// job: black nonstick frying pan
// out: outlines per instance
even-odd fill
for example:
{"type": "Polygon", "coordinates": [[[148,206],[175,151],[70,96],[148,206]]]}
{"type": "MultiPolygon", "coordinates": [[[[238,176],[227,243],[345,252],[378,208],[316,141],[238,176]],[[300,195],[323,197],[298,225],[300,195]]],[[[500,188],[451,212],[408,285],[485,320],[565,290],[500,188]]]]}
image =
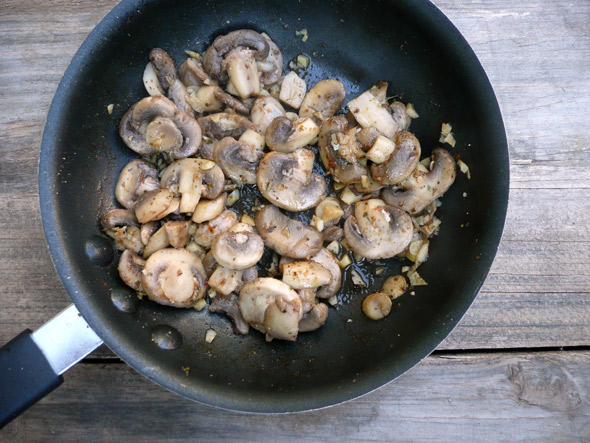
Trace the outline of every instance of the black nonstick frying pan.
{"type": "Polygon", "coordinates": [[[40,203],[44,228],[55,267],[75,305],[33,335],[25,331],[0,351],[1,417],[4,423],[61,382],[58,374],[103,342],[127,363],[153,381],[185,397],[219,407],[252,412],[290,412],[325,407],[365,394],[396,378],[430,353],[451,331],[473,301],[491,265],[501,237],[508,198],[508,151],[500,110],[489,82],[473,51],[447,18],[433,4],[422,0],[368,1],[200,1],[128,0],[115,7],[91,33],[73,59],[58,88],[50,110],[42,142],[39,175],[40,203]],[[267,342],[254,330],[246,337],[234,335],[227,318],[203,311],[164,307],[146,300],[141,301],[120,281],[116,268],[118,253],[97,226],[100,215],[115,206],[114,189],[119,172],[135,156],[118,137],[118,123],[128,107],[145,95],[141,78],[151,47],[164,47],[179,64],[185,57],[184,49],[203,51],[216,36],[241,27],[267,32],[283,52],[285,64],[302,52],[312,59],[305,76],[309,86],[321,78],[334,77],[344,82],[350,99],[380,80],[390,81],[389,93],[414,104],[420,116],[410,127],[421,141],[424,156],[438,145],[441,122],[452,122],[458,145],[450,150],[470,166],[471,179],[460,173],[436,215],[443,220],[440,234],[432,240],[429,261],[419,269],[428,284],[395,300],[391,315],[378,322],[368,320],[359,308],[364,297],[379,288],[387,275],[398,274],[403,263],[396,259],[378,262],[388,269],[378,276],[369,265],[359,264],[369,277],[369,288],[354,287],[347,272],[339,306],[331,309],[327,325],[315,332],[300,335],[296,343],[267,342]],[[209,327],[219,332],[211,345],[203,339],[209,327]],[[309,37],[305,43],[294,32],[306,27],[309,37]],[[114,113],[107,114],[108,104],[114,104],[114,113]]]}

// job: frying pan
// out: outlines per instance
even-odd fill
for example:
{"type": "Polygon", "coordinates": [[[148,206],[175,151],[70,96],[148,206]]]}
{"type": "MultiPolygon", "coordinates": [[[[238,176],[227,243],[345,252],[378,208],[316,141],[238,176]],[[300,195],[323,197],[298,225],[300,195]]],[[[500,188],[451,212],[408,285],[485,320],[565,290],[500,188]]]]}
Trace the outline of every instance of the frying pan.
{"type": "MultiPolygon", "coordinates": [[[[128,0],[115,7],[90,34],[69,65],[51,105],[42,142],[39,169],[40,206],[47,242],[58,274],[75,305],[32,335],[27,330],[0,351],[2,418],[4,423],[62,382],[60,373],[103,342],[128,364],[153,381],[185,397],[222,408],[254,412],[289,412],[325,407],[363,395],[398,377],[434,350],[463,316],[475,297],[491,265],[501,237],[508,197],[508,154],[504,128],[496,98],[481,65],[463,37],[437,8],[427,1],[407,0],[362,2],[349,0],[309,2],[252,0],[178,1],[148,1],[128,0]],[[116,268],[118,253],[97,226],[100,215],[115,207],[114,188],[119,172],[135,155],[119,139],[117,126],[125,110],[145,94],[141,78],[150,48],[163,47],[180,64],[186,49],[203,51],[216,36],[241,27],[267,32],[280,48],[286,63],[302,52],[312,59],[304,77],[309,85],[322,78],[338,78],[345,84],[349,100],[380,80],[390,81],[389,94],[413,103],[421,117],[411,123],[426,156],[437,145],[441,122],[451,122],[458,142],[451,152],[470,166],[471,179],[460,173],[436,214],[443,220],[439,235],[432,240],[429,260],[419,269],[428,284],[396,300],[390,315],[377,323],[366,319],[359,308],[364,297],[379,288],[387,275],[399,274],[402,262],[396,259],[377,262],[388,269],[380,276],[370,264],[354,265],[367,275],[368,288],[354,286],[347,271],[339,305],[331,309],[327,325],[315,332],[300,335],[296,343],[267,342],[256,330],[244,337],[233,334],[227,318],[204,311],[170,308],[137,298],[120,280],[116,268]],[[210,327],[219,333],[210,345],[203,338],[210,327]],[[306,28],[310,37],[304,44],[294,31],[306,28]],[[112,116],[105,108],[114,103],[112,116]],[[57,343],[57,336],[70,343],[57,343]]],[[[245,197],[241,209],[249,208],[245,197]]]]}

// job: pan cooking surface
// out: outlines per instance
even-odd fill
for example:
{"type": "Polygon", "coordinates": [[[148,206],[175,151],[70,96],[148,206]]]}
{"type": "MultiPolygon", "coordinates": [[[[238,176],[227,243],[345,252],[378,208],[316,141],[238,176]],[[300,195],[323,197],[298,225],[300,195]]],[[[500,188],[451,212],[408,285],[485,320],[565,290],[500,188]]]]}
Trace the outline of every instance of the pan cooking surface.
{"type": "Polygon", "coordinates": [[[501,235],[508,193],[508,157],[503,125],[495,97],[481,66],[461,36],[435,7],[426,2],[315,2],[217,1],[139,2],[127,1],[116,7],[89,36],[69,67],[55,95],[44,134],[40,164],[40,200],[46,236],[57,269],[68,292],[92,327],[118,355],[149,378],[180,394],[213,405],[239,410],[277,412],[311,409],[334,404],[364,394],[393,379],[428,355],[446,336],[471,304],[489,269],[501,235]],[[139,304],[119,279],[116,267],[119,255],[97,226],[100,215],[115,207],[114,190],[119,171],[135,156],[118,137],[118,124],[126,109],[145,95],[141,77],[151,48],[162,47],[180,64],[186,48],[202,52],[216,36],[241,27],[267,32],[283,52],[285,64],[302,52],[312,59],[305,77],[308,87],[321,78],[334,77],[345,83],[349,100],[380,80],[389,81],[391,94],[413,103],[421,117],[413,121],[411,128],[422,144],[423,157],[436,148],[442,121],[451,122],[458,142],[452,150],[471,167],[472,180],[460,173],[436,214],[443,221],[439,236],[432,239],[429,260],[419,271],[429,284],[395,300],[391,314],[377,323],[366,318],[360,308],[364,296],[379,289],[386,276],[398,274],[403,262],[394,259],[361,266],[371,284],[365,289],[352,285],[348,271],[338,307],[331,308],[327,324],[316,332],[301,334],[296,343],[265,342],[263,335],[253,330],[245,337],[233,334],[229,319],[203,310],[167,308],[143,299],[139,304]],[[212,327],[218,334],[211,344],[205,343],[205,331],[212,327]],[[310,37],[304,44],[294,31],[306,28],[310,37]],[[387,271],[376,277],[373,266],[387,264],[387,271]],[[110,116],[105,107],[114,103],[114,112],[110,116]]]}

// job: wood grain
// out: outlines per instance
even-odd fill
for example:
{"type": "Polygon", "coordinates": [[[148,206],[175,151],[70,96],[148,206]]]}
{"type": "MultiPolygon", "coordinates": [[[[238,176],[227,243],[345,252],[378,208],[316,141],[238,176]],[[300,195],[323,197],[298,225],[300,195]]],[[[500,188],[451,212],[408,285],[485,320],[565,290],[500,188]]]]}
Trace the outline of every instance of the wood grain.
{"type": "Polygon", "coordinates": [[[185,440],[211,442],[234,441],[324,442],[331,441],[512,441],[579,441],[590,434],[590,407],[588,400],[590,385],[590,353],[572,352],[566,354],[558,353],[464,355],[453,357],[431,357],[396,381],[359,399],[327,409],[307,413],[280,415],[257,415],[229,412],[190,402],[154,385],[123,364],[81,364],[69,373],[63,386],[29,410],[4,430],[6,439],[17,441],[46,441],[50,434],[52,441],[176,441],[185,440]]]}

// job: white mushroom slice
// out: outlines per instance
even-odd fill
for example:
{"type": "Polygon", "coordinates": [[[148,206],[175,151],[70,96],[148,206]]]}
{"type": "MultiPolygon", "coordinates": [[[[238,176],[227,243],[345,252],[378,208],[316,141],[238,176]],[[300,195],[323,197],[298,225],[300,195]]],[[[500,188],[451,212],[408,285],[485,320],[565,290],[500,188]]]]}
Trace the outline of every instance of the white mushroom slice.
{"type": "Polygon", "coordinates": [[[299,109],[306,93],[306,84],[304,80],[299,77],[296,73],[291,71],[284,78],[281,84],[279,98],[282,102],[295,109],[299,109]]]}
{"type": "Polygon", "coordinates": [[[192,221],[196,223],[201,223],[209,221],[217,217],[224,211],[225,207],[225,202],[227,198],[227,193],[223,193],[214,199],[210,200],[200,200],[196,207],[192,217],[192,221]]]}
{"type": "Polygon", "coordinates": [[[295,341],[299,331],[299,323],[303,316],[303,312],[301,300],[297,294],[287,293],[281,293],[276,296],[274,303],[270,304],[267,309],[264,316],[264,326],[266,330],[267,338],[267,342],[274,338],[291,341],[295,341]]]}
{"type": "Polygon", "coordinates": [[[259,150],[250,144],[238,141],[231,137],[225,137],[216,144],[213,153],[215,161],[221,168],[226,176],[239,183],[243,183],[252,184],[256,183],[256,170],[260,160],[264,154],[259,150]]]}
{"type": "Polygon", "coordinates": [[[149,58],[153,67],[164,90],[168,92],[168,97],[172,100],[178,109],[191,117],[194,117],[194,112],[187,100],[188,94],[186,87],[179,78],[173,60],[167,52],[160,48],[153,48],[150,52],[149,58]]]}
{"type": "Polygon", "coordinates": [[[141,276],[146,262],[134,252],[128,249],[126,249],[121,255],[118,266],[119,275],[125,284],[135,290],[140,291],[142,287],[141,284],[141,276]]]}
{"type": "Polygon", "coordinates": [[[389,112],[370,91],[366,91],[354,99],[348,102],[348,106],[352,114],[356,120],[364,128],[373,127],[379,130],[385,137],[392,138],[398,130],[398,126],[389,112]]]}
{"type": "Polygon", "coordinates": [[[188,88],[189,94],[187,99],[192,108],[199,114],[207,112],[217,112],[223,110],[224,103],[217,98],[216,94],[221,88],[215,85],[203,86],[195,90],[194,86],[188,88]]]}
{"type": "Polygon", "coordinates": [[[236,48],[229,52],[224,60],[223,65],[227,71],[232,84],[242,99],[252,96],[256,96],[260,94],[260,80],[256,64],[252,50],[244,48],[236,48]]]}
{"type": "Polygon", "coordinates": [[[302,211],[314,207],[324,198],[326,191],[326,182],[320,175],[312,172],[314,163],[314,155],[312,151],[301,148],[289,154],[277,152],[271,152],[266,154],[259,164],[257,174],[257,186],[264,197],[277,206],[292,211],[302,211]]]}
{"type": "Polygon", "coordinates": [[[340,219],[344,214],[338,199],[334,197],[327,197],[318,204],[315,209],[315,215],[321,219],[326,226],[337,224],[340,220],[340,219]]]}
{"type": "Polygon", "coordinates": [[[323,239],[321,234],[315,229],[302,223],[301,221],[291,219],[282,213],[279,209],[272,205],[268,205],[257,212],[255,219],[256,227],[266,246],[272,249],[282,256],[300,259],[308,258],[319,252],[322,247],[323,239]]]}
{"type": "Polygon", "coordinates": [[[205,223],[201,223],[196,227],[196,231],[193,235],[193,240],[199,245],[208,248],[210,248],[215,238],[218,235],[229,230],[234,225],[239,222],[236,213],[230,210],[225,210],[217,217],[205,223]]]}
{"type": "Polygon", "coordinates": [[[317,329],[325,324],[327,320],[329,311],[327,304],[319,303],[313,305],[311,309],[307,312],[305,312],[302,318],[299,323],[299,332],[309,332],[317,329]]]}
{"type": "Polygon", "coordinates": [[[384,189],[381,195],[385,202],[391,206],[405,210],[411,214],[415,214],[420,212],[432,202],[444,194],[454,182],[456,174],[455,167],[455,162],[451,155],[444,149],[440,148],[436,148],[433,152],[431,161],[433,165],[431,171],[427,173],[422,172],[417,169],[403,182],[397,187],[392,187],[384,189]]]}
{"type": "Polygon", "coordinates": [[[122,250],[129,249],[133,251],[138,254],[141,254],[144,248],[144,244],[141,242],[140,229],[136,226],[123,226],[125,227],[113,228],[111,236],[114,238],[116,247],[118,250],[122,250]]]}
{"type": "Polygon", "coordinates": [[[236,291],[240,284],[242,279],[242,270],[229,269],[222,266],[218,266],[209,278],[208,283],[210,286],[224,295],[228,295],[232,292],[236,291]]]}
{"type": "Polygon", "coordinates": [[[378,81],[374,86],[370,88],[369,92],[374,95],[380,104],[385,105],[387,104],[387,94],[388,82],[378,81]]]}
{"type": "Polygon", "coordinates": [[[388,258],[392,257],[403,251],[411,241],[413,232],[413,224],[409,215],[400,209],[385,205],[382,200],[372,199],[355,203],[354,214],[347,219],[344,225],[344,232],[345,238],[351,249],[358,254],[371,259],[388,258]]]}
{"type": "Polygon", "coordinates": [[[156,221],[152,221],[141,225],[140,232],[140,238],[143,244],[146,245],[148,244],[149,240],[153,234],[157,231],[159,227],[159,223],[156,221]]]}
{"type": "Polygon", "coordinates": [[[209,302],[209,312],[220,313],[224,314],[233,322],[233,331],[238,334],[247,335],[249,331],[249,325],[243,318],[239,309],[238,298],[236,294],[232,293],[227,295],[218,294],[209,302]]]}
{"type": "Polygon", "coordinates": [[[193,306],[195,302],[204,296],[206,291],[205,274],[201,261],[196,255],[184,249],[172,249],[168,248],[156,252],[147,259],[142,275],[142,288],[151,300],[161,304],[179,307],[188,307],[193,306]]]}
{"type": "Polygon", "coordinates": [[[183,248],[189,244],[191,235],[190,230],[192,223],[189,221],[169,221],[164,224],[171,247],[177,248],[183,248]]]}
{"type": "Polygon", "coordinates": [[[156,72],[151,62],[148,62],[144,71],[143,76],[143,82],[147,92],[151,96],[160,95],[164,95],[164,90],[159,80],[156,72]]]}
{"type": "Polygon", "coordinates": [[[250,118],[257,131],[262,135],[266,134],[267,128],[274,119],[285,115],[285,110],[278,100],[269,96],[264,96],[257,98],[253,104],[250,114],[250,118]]]}
{"type": "Polygon", "coordinates": [[[157,169],[152,164],[142,160],[133,160],[124,167],[120,174],[116,187],[115,194],[117,201],[127,209],[134,209],[138,199],[146,193],[160,188],[157,169]]]}
{"type": "Polygon", "coordinates": [[[253,266],[259,261],[263,254],[264,250],[264,244],[262,239],[258,234],[251,232],[252,228],[248,225],[249,230],[235,231],[236,226],[232,227],[233,232],[226,232],[217,236],[213,242],[211,249],[212,254],[215,259],[220,265],[230,269],[242,270],[253,266]]]}
{"type": "Polygon", "coordinates": [[[139,223],[146,223],[153,220],[158,220],[178,210],[180,205],[180,198],[175,198],[173,193],[167,189],[161,189],[145,193],[135,206],[135,213],[139,223]]]}
{"type": "Polygon", "coordinates": [[[154,253],[159,250],[167,248],[170,244],[166,227],[162,226],[153,234],[152,234],[147,243],[142,256],[146,259],[150,257],[154,253]]]}
{"type": "Polygon", "coordinates": [[[119,227],[130,226],[137,226],[138,222],[133,211],[129,209],[113,209],[104,214],[101,218],[101,225],[105,230],[112,229],[119,227]]]}
{"type": "Polygon", "coordinates": [[[198,122],[202,129],[205,136],[214,140],[220,140],[226,137],[238,138],[248,129],[254,129],[253,123],[245,117],[237,114],[232,114],[225,112],[221,112],[219,113],[213,114],[198,118],[198,122]]]}
{"type": "MultiPolygon", "coordinates": [[[[395,136],[395,141],[394,148],[391,153],[381,164],[375,164],[371,165],[371,174],[373,179],[382,184],[398,184],[408,178],[418,165],[421,153],[421,149],[419,141],[414,135],[407,131],[398,131],[395,136]]],[[[378,137],[374,146],[367,154],[368,159],[370,154],[375,148],[379,139],[390,140],[381,136],[378,137]]]]}
{"type": "Polygon", "coordinates": [[[386,294],[382,293],[373,293],[366,297],[363,301],[362,305],[362,309],[365,314],[369,319],[374,320],[379,320],[385,317],[390,313],[392,306],[392,301],[386,294]]]}
{"type": "Polygon", "coordinates": [[[323,247],[319,252],[310,258],[314,262],[319,264],[330,272],[331,278],[329,282],[318,288],[316,296],[321,299],[328,299],[337,294],[341,287],[342,275],[338,260],[330,251],[323,247]]]}
{"type": "Polygon", "coordinates": [[[407,107],[403,103],[398,101],[393,101],[389,106],[392,113],[393,118],[396,122],[398,126],[399,130],[408,130],[412,119],[408,114],[406,110],[407,107]]]}
{"type": "Polygon", "coordinates": [[[261,134],[254,130],[248,129],[241,135],[238,141],[252,145],[256,150],[263,151],[265,146],[265,137],[261,134]]]}
{"type": "Polygon", "coordinates": [[[194,159],[183,159],[175,162],[168,166],[163,172],[161,182],[163,187],[171,190],[176,196],[180,196],[180,213],[193,213],[198,203],[203,192],[203,186],[201,172],[200,163],[194,159]]]}
{"type": "Polygon", "coordinates": [[[332,279],[331,273],[319,263],[310,261],[298,261],[285,264],[283,268],[283,274],[282,281],[295,289],[307,289],[316,288],[328,284],[332,279]]]}
{"type": "Polygon", "coordinates": [[[270,149],[275,151],[289,153],[306,146],[316,139],[319,132],[319,128],[315,122],[310,118],[303,118],[293,122],[286,117],[277,117],[271,122],[266,131],[265,138],[266,143],[270,149]]]}
{"type": "Polygon", "coordinates": [[[333,79],[326,79],[318,82],[308,91],[300,107],[299,112],[299,117],[306,117],[315,119],[319,123],[332,117],[340,108],[344,102],[346,96],[346,92],[344,86],[340,81],[333,79]]]}
{"type": "Polygon", "coordinates": [[[267,57],[256,62],[261,82],[264,85],[270,85],[276,83],[280,79],[283,69],[283,57],[279,48],[270,38],[266,33],[262,33],[261,35],[267,42],[269,46],[269,51],[267,57]]]}

